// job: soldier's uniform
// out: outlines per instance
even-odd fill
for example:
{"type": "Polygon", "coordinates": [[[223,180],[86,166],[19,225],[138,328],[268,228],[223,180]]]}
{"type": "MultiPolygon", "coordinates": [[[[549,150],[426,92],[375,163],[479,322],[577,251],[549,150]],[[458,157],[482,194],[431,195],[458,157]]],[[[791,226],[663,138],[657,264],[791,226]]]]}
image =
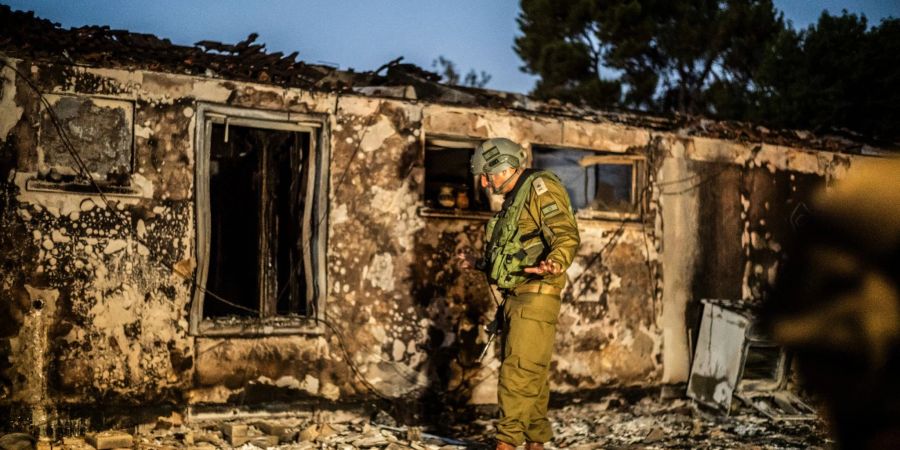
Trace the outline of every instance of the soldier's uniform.
{"type": "Polygon", "coordinates": [[[547,415],[549,395],[549,371],[560,304],[560,294],[566,283],[565,269],[571,265],[580,241],[576,223],[566,188],[553,173],[536,170],[525,170],[519,177],[515,186],[506,196],[502,211],[488,223],[487,249],[484,264],[490,279],[505,292],[502,365],[500,369],[498,393],[501,418],[497,426],[496,439],[516,446],[524,441],[543,443],[552,439],[552,430],[547,415]],[[523,273],[524,268],[534,266],[541,261],[552,261],[562,269],[558,274],[541,276],[523,273]]]}

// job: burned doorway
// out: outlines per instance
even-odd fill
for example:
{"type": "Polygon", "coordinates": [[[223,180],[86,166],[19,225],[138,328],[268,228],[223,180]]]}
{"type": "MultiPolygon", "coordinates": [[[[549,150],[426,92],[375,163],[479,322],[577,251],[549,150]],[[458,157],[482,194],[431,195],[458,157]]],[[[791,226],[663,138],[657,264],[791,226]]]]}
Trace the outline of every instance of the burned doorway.
{"type": "Polygon", "coordinates": [[[285,332],[304,325],[317,309],[316,270],[319,224],[313,217],[321,195],[318,185],[320,160],[318,148],[320,126],[315,123],[301,123],[278,117],[278,113],[247,112],[228,107],[225,114],[201,109],[202,135],[198,142],[197,179],[198,257],[197,286],[192,313],[192,330],[203,334],[232,333],[285,332]]]}

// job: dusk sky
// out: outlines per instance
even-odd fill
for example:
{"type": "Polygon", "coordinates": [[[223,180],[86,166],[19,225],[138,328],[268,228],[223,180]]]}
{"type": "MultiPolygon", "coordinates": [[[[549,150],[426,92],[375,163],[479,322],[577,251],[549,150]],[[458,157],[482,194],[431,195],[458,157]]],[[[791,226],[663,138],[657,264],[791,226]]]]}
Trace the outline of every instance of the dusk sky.
{"type": "MultiPolygon", "coordinates": [[[[14,9],[33,10],[38,15],[68,27],[87,25],[108,25],[114,28],[159,35],[179,44],[190,45],[201,40],[214,40],[230,43],[238,42],[252,32],[257,32],[269,51],[299,52],[299,59],[313,63],[323,63],[359,71],[372,70],[399,56],[426,69],[431,69],[433,60],[442,55],[456,63],[460,72],[476,69],[493,75],[488,88],[517,92],[528,92],[536,79],[520,71],[521,61],[512,49],[513,40],[517,33],[518,0],[478,0],[445,1],[423,0],[298,1],[180,0],[133,1],[63,0],[50,1],[0,0],[14,9]]],[[[900,17],[900,0],[776,0],[775,4],[797,28],[814,23],[824,8],[837,15],[844,9],[867,16],[871,25],[886,17],[900,17]]]]}

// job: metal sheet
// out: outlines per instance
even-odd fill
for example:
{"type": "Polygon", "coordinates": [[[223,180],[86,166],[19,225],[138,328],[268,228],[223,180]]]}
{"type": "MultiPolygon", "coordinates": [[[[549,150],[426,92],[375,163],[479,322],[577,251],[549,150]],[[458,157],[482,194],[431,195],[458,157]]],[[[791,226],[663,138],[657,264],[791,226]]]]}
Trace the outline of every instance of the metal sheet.
{"type": "Polygon", "coordinates": [[[713,304],[705,303],[696,350],[688,385],[688,396],[701,403],[727,412],[730,408],[732,397],[741,373],[745,348],[745,336],[750,324],[749,320],[742,315],[713,304]]]}

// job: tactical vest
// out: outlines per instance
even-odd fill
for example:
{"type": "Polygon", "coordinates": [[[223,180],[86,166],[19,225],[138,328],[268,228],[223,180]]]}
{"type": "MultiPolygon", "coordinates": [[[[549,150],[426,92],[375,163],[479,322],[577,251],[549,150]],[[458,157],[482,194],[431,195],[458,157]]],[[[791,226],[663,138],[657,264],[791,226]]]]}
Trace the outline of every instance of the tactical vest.
{"type": "Polygon", "coordinates": [[[512,202],[509,206],[489,220],[486,229],[486,271],[491,282],[496,284],[500,289],[511,289],[520,285],[529,278],[524,269],[535,265],[544,255],[546,247],[541,236],[540,228],[524,237],[518,227],[518,222],[525,202],[531,192],[533,180],[537,177],[542,176],[551,178],[559,182],[558,177],[550,172],[537,171],[528,175],[521,183],[512,202]]]}

